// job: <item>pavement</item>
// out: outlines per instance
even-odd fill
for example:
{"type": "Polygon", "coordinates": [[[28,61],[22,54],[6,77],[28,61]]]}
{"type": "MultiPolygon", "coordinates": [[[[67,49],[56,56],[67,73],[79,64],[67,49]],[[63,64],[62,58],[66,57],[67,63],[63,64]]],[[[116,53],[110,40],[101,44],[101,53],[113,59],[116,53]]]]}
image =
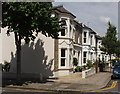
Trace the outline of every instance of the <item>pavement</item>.
{"type": "Polygon", "coordinates": [[[68,76],[59,77],[58,79],[52,79],[54,78],[48,79],[47,80],[47,81],[43,83],[28,83],[27,85],[23,84],[22,86],[13,85],[9,85],[5,87],[11,88],[15,88],[30,89],[43,90],[47,90],[62,91],[92,91],[100,89],[106,87],[106,86],[109,82],[111,79],[111,75],[113,75],[109,72],[100,72],[91,76],[86,78],[82,78],[82,74],[81,72],[78,72],[74,73],[68,76]]]}

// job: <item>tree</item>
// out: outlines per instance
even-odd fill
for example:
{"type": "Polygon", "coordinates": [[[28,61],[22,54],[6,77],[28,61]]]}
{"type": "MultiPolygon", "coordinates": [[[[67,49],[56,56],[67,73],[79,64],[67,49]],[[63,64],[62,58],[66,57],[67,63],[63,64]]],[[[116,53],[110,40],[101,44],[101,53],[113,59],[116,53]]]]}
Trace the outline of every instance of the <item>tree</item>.
{"type": "Polygon", "coordinates": [[[118,40],[116,44],[115,52],[116,56],[120,58],[120,41],[118,40]]]}
{"type": "Polygon", "coordinates": [[[116,53],[115,52],[115,51],[117,40],[116,33],[117,35],[116,31],[116,27],[109,22],[108,23],[108,27],[106,35],[102,38],[102,42],[103,48],[102,46],[101,50],[108,53],[110,57],[110,61],[111,59],[111,55],[116,53]]]}
{"type": "Polygon", "coordinates": [[[43,32],[41,33],[48,37],[57,38],[58,36],[58,32],[61,30],[60,25],[57,19],[57,17],[51,17],[52,7],[52,3],[50,2],[3,2],[2,5],[2,28],[8,27],[6,28],[8,28],[7,32],[8,36],[12,31],[14,34],[16,47],[17,59],[17,80],[20,80],[21,68],[21,40],[25,40],[25,43],[29,43],[30,41],[35,39],[39,32],[43,32]]]}
{"type": "MultiPolygon", "coordinates": [[[[116,50],[117,37],[116,36],[117,32],[116,34],[116,27],[109,22],[108,23],[108,27],[106,35],[102,38],[102,43],[103,47],[100,49],[103,51],[108,54],[109,54],[110,58],[110,67],[111,65],[111,58],[112,54],[115,54],[116,50]]],[[[111,72],[111,69],[110,70],[111,72]]]]}

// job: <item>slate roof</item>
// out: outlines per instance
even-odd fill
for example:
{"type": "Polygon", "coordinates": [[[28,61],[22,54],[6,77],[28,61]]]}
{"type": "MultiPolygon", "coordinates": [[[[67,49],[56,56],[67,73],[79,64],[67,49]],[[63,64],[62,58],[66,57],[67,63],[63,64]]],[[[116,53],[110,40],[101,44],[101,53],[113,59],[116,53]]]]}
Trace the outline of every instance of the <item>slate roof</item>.
{"type": "Polygon", "coordinates": [[[97,40],[98,39],[102,39],[102,37],[98,35],[96,35],[97,40]]]}
{"type": "Polygon", "coordinates": [[[92,33],[96,34],[96,32],[94,31],[89,27],[85,25],[84,24],[83,28],[91,30],[90,31],[90,33],[92,33]]]}
{"type": "Polygon", "coordinates": [[[59,11],[60,13],[64,13],[72,15],[75,19],[77,17],[74,15],[63,7],[64,6],[55,6],[51,9],[59,11]]]}

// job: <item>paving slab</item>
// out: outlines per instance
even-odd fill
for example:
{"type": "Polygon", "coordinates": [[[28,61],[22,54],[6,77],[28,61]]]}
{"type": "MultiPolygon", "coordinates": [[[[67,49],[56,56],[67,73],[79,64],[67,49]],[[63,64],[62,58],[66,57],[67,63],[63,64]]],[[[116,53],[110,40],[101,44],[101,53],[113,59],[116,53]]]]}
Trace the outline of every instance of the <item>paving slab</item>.
{"type": "Polygon", "coordinates": [[[48,79],[48,82],[44,83],[28,83],[28,85],[19,86],[11,85],[7,87],[11,87],[24,88],[36,89],[47,90],[68,91],[86,91],[95,90],[105,87],[107,85],[111,78],[111,73],[109,72],[100,72],[96,74],[84,79],[83,77],[82,79],[81,73],[75,73],[71,75],[67,76],[60,77],[57,79],[48,79]]]}

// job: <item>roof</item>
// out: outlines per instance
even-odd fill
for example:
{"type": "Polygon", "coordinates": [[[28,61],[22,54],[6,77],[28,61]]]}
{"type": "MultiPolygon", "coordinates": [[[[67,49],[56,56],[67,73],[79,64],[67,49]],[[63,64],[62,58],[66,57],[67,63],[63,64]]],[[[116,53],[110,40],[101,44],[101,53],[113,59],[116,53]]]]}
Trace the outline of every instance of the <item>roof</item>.
{"type": "Polygon", "coordinates": [[[90,33],[96,34],[96,32],[94,31],[89,27],[85,25],[84,24],[83,28],[91,30],[90,31],[90,33]]]}
{"type": "Polygon", "coordinates": [[[98,39],[102,39],[102,37],[98,35],[96,35],[97,40],[98,39]]]}
{"type": "Polygon", "coordinates": [[[76,24],[77,25],[80,27],[82,27],[82,23],[80,23],[76,20],[73,20],[76,24]]]}
{"type": "Polygon", "coordinates": [[[55,10],[60,11],[58,12],[69,14],[73,16],[75,18],[77,17],[74,15],[63,7],[64,6],[55,6],[51,9],[55,10]]]}

